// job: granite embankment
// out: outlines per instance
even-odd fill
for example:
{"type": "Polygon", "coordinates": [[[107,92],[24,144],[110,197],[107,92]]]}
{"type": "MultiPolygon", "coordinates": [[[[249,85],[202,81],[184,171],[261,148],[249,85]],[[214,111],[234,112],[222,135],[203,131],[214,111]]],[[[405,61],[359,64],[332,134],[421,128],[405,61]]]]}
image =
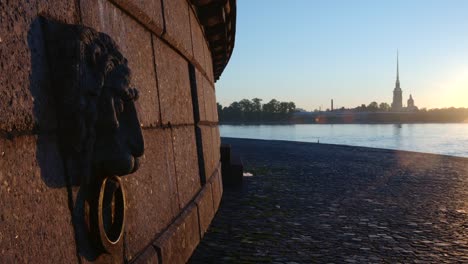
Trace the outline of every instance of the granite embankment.
{"type": "Polygon", "coordinates": [[[231,144],[234,151],[242,156],[246,170],[253,173],[254,177],[245,177],[242,190],[225,192],[220,209],[207,233],[191,259],[191,263],[387,263],[403,262],[408,263],[441,263],[468,262],[468,159],[430,154],[334,145],[292,142],[223,138],[223,142],[231,144]]]}

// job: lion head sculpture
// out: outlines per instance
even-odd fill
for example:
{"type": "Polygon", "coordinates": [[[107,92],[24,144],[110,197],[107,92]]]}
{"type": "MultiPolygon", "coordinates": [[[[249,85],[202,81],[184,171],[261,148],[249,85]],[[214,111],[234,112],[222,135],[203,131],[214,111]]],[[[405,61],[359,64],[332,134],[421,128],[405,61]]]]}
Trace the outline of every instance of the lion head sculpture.
{"type": "Polygon", "coordinates": [[[144,145],[142,133],[134,103],[138,98],[138,91],[130,86],[131,72],[126,59],[120,52],[115,42],[107,35],[84,26],[64,24],[43,19],[50,76],[51,92],[56,106],[57,136],[59,145],[64,162],[67,181],[70,185],[80,185],[80,190],[75,201],[68,201],[74,205],[73,213],[76,236],[80,254],[87,254],[93,258],[101,254],[102,249],[107,252],[114,251],[124,232],[125,216],[125,197],[123,187],[119,177],[135,172],[139,166],[139,157],[143,155],[144,145]]]}
{"type": "Polygon", "coordinates": [[[94,177],[103,177],[113,175],[123,176],[135,172],[139,165],[138,158],[143,154],[144,146],[142,134],[134,103],[139,98],[137,89],[130,87],[131,73],[127,61],[120,52],[115,42],[106,34],[97,32],[90,28],[78,25],[72,25],[48,22],[48,55],[52,78],[52,86],[56,104],[57,114],[57,127],[61,149],[65,155],[74,158],[81,172],[81,181],[91,182],[94,177]]]}

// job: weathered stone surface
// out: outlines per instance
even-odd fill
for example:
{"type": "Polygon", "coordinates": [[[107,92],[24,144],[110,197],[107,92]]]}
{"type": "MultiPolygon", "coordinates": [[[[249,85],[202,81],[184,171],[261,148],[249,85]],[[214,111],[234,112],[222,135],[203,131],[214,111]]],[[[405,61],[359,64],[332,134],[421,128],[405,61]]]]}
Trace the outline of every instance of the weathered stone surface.
{"type": "Polygon", "coordinates": [[[52,255],[55,261],[62,263],[72,263],[77,261],[73,227],[71,223],[71,213],[68,207],[67,191],[65,187],[65,176],[63,172],[62,162],[53,136],[40,136],[39,138],[31,136],[22,136],[10,140],[0,139],[0,256],[2,263],[49,263],[52,255]]]}
{"type": "Polygon", "coordinates": [[[193,57],[191,35],[190,21],[188,1],[184,0],[163,0],[164,4],[164,11],[166,27],[166,33],[162,35],[167,40],[189,59],[193,57]]]}
{"type": "MultiPolygon", "coordinates": [[[[67,23],[79,24],[81,14],[83,24],[107,34],[117,42],[133,73],[132,84],[140,90],[140,97],[136,104],[141,123],[147,128],[161,124],[158,93],[154,62],[158,62],[158,78],[166,79],[165,98],[166,123],[179,124],[193,124],[193,118],[187,61],[178,53],[154,36],[155,50],[151,48],[151,34],[139,22],[159,34],[162,27],[161,1],[99,0],[60,1],[56,0],[0,2],[0,87],[5,88],[0,90],[0,131],[31,131],[37,122],[41,130],[49,131],[55,128],[53,104],[44,91],[48,84],[46,79],[48,72],[40,26],[36,18],[37,13],[67,23]],[[76,13],[79,5],[82,14],[76,13]],[[116,5],[127,10],[122,12],[116,5]],[[159,58],[167,60],[160,63],[159,58]],[[131,16],[137,17],[138,22],[131,16]]],[[[2,262],[50,262],[50,256],[60,263],[72,263],[77,261],[75,243],[61,161],[53,136],[40,135],[36,150],[35,136],[18,137],[11,140],[0,139],[0,232],[0,254],[2,262]]],[[[146,149],[139,171],[132,176],[123,178],[127,197],[127,220],[125,242],[125,257],[130,260],[148,245],[151,241],[192,198],[200,188],[193,126],[173,128],[173,139],[169,129],[149,129],[144,131],[146,149]]],[[[167,37],[172,35],[182,53],[190,58],[193,50],[197,50],[195,59],[205,61],[206,68],[205,43],[201,42],[204,48],[192,47],[189,9],[186,1],[165,0],[166,18],[172,21],[167,37]],[[185,5],[188,11],[183,18],[177,15],[185,12],[185,5]]],[[[199,240],[200,235],[196,209],[186,215],[185,252],[191,252],[199,240]]],[[[115,257],[101,256],[97,261],[123,262],[123,253],[115,257]]],[[[144,250],[142,259],[156,260],[152,251],[144,250]]],[[[73,187],[72,197],[76,197],[78,187],[73,187]]],[[[199,45],[199,31],[194,40],[199,45]]],[[[80,256],[83,263],[88,261],[80,256]]],[[[185,260],[190,256],[186,253],[185,260]]]]}
{"type": "Polygon", "coordinates": [[[214,92],[209,83],[209,81],[204,78],[203,84],[204,94],[204,100],[206,115],[206,121],[210,121],[210,122],[214,121],[213,104],[214,103],[216,99],[214,97],[214,92]]]}
{"type": "Polygon", "coordinates": [[[127,200],[126,223],[127,258],[131,259],[152,241],[156,235],[170,223],[174,217],[178,214],[179,210],[173,152],[171,140],[171,131],[168,129],[144,129],[145,151],[144,155],[140,159],[141,165],[137,172],[129,176],[123,177],[127,200]]]}
{"type": "Polygon", "coordinates": [[[122,257],[124,254],[123,244],[119,243],[113,254],[101,254],[95,259],[87,259],[85,256],[81,255],[79,256],[81,262],[77,262],[79,263],[84,264],[102,264],[106,263],[119,264],[124,264],[125,262],[124,258],[122,257]]]}
{"type": "Polygon", "coordinates": [[[193,51],[193,56],[194,60],[198,65],[198,66],[202,68],[206,67],[205,63],[204,46],[203,46],[206,41],[200,25],[192,9],[189,9],[190,18],[191,32],[192,43],[193,51]]]}
{"type": "Polygon", "coordinates": [[[191,206],[186,210],[190,210],[190,211],[186,218],[185,225],[186,231],[185,231],[186,247],[188,254],[185,255],[185,262],[188,262],[187,261],[193,252],[200,241],[200,235],[197,209],[191,206]]]}
{"type": "Polygon", "coordinates": [[[206,120],[212,122],[218,122],[217,108],[216,101],[215,91],[213,86],[209,81],[205,79],[203,87],[204,89],[205,104],[206,116],[206,120]]]}
{"type": "Polygon", "coordinates": [[[208,181],[213,174],[215,169],[214,158],[213,148],[214,144],[214,139],[212,135],[212,128],[209,126],[207,126],[202,125],[198,127],[201,129],[202,135],[202,141],[203,151],[205,170],[206,175],[205,176],[208,181]]]}
{"type": "MultiPolygon", "coordinates": [[[[211,53],[210,52],[208,45],[208,42],[204,42],[202,43],[203,55],[204,56],[203,59],[202,64],[204,75],[208,76],[208,66],[209,68],[207,57],[207,53],[211,53]]],[[[211,64],[212,62],[210,61],[209,63],[211,64]]]]}
{"type": "Polygon", "coordinates": [[[214,83],[214,77],[213,66],[212,55],[210,50],[208,46],[207,45],[204,54],[205,54],[206,72],[207,76],[208,74],[208,80],[211,82],[209,83],[214,83]]]}
{"type": "Polygon", "coordinates": [[[172,124],[193,124],[193,113],[191,93],[188,66],[188,62],[175,51],[157,37],[153,37],[156,60],[156,66],[159,85],[159,91],[161,107],[162,121],[165,125],[169,122],[172,124]]]}
{"type": "Polygon", "coordinates": [[[156,251],[154,247],[150,245],[145,250],[145,251],[134,260],[133,264],[159,264],[158,256],[156,251]]]}
{"type": "Polygon", "coordinates": [[[82,19],[85,26],[89,26],[101,32],[108,34],[118,45],[123,55],[127,58],[129,67],[132,72],[132,85],[138,89],[140,96],[136,104],[137,109],[140,120],[143,126],[148,127],[155,126],[160,123],[159,116],[158,96],[154,62],[151,40],[151,33],[145,29],[137,22],[132,18],[127,15],[114,5],[105,0],[81,0],[82,19]]]}
{"type": "Polygon", "coordinates": [[[212,177],[211,176],[210,183],[212,187],[213,199],[213,204],[215,212],[218,210],[221,200],[223,191],[222,188],[222,183],[221,174],[219,169],[217,169],[212,177]]]}
{"type": "Polygon", "coordinates": [[[218,126],[202,126],[202,136],[205,161],[206,178],[208,179],[213,176],[218,167],[220,163],[220,145],[219,130],[218,126]]]}
{"type": "Polygon", "coordinates": [[[204,122],[206,119],[205,101],[204,92],[204,86],[205,78],[201,73],[200,71],[196,70],[196,81],[197,91],[199,110],[199,114],[200,120],[197,121],[203,120],[204,122]]]}
{"type": "Polygon", "coordinates": [[[214,216],[213,198],[211,184],[206,184],[201,191],[194,200],[196,206],[197,204],[200,229],[200,237],[203,237],[209,226],[214,216]]]}
{"type": "Polygon", "coordinates": [[[210,154],[209,159],[210,157],[209,164],[209,169],[208,173],[209,173],[208,177],[212,177],[216,169],[217,163],[216,165],[215,154],[216,139],[214,133],[214,131],[212,126],[207,126],[207,133],[209,136],[210,141],[207,141],[207,147],[206,145],[207,150],[210,154]]]}
{"type": "Polygon", "coordinates": [[[161,254],[162,263],[181,264],[187,262],[200,240],[197,208],[195,204],[190,204],[182,213],[169,228],[169,229],[164,232],[162,236],[158,238],[154,244],[159,250],[161,254]]]}
{"type": "Polygon", "coordinates": [[[110,0],[137,19],[141,23],[158,35],[162,34],[164,28],[164,24],[162,10],[161,1],[157,0],[110,0]]]}
{"type": "Polygon", "coordinates": [[[50,102],[45,94],[48,86],[46,80],[48,74],[46,64],[43,36],[37,14],[43,15],[62,22],[73,23],[77,22],[79,17],[76,10],[75,2],[54,0],[42,1],[0,1],[0,8],[0,112],[0,131],[12,132],[19,131],[31,131],[37,123],[41,123],[45,130],[54,125],[44,121],[44,119],[49,120],[49,113],[46,109],[50,102]]]}
{"type": "Polygon", "coordinates": [[[181,127],[172,128],[172,134],[176,169],[179,203],[180,208],[184,208],[200,189],[200,180],[196,147],[195,138],[195,130],[193,126],[185,126],[181,127]]]}

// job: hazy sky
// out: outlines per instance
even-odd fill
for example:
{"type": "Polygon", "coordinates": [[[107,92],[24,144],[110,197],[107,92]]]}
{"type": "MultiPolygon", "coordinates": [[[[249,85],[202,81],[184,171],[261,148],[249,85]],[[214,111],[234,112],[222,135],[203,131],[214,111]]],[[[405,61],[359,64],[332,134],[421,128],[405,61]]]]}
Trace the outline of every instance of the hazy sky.
{"type": "Polygon", "coordinates": [[[451,106],[468,107],[468,1],[439,0],[370,1],[296,0],[285,1],[275,0],[238,0],[236,43],[232,58],[217,84],[217,100],[225,106],[240,99],[258,97],[268,101],[272,98],[282,101],[294,101],[298,107],[310,110],[320,107],[329,108],[330,99],[334,99],[336,107],[352,107],[373,101],[391,103],[396,74],[396,50],[400,52],[400,76],[404,105],[411,92],[417,106],[430,108],[451,106]]]}

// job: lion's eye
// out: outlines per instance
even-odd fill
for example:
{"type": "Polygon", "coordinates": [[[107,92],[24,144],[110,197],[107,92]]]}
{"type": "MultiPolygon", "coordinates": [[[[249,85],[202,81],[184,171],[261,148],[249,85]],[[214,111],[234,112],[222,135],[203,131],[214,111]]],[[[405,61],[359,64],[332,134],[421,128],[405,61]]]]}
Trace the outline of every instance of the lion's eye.
{"type": "Polygon", "coordinates": [[[94,45],[90,47],[89,63],[93,66],[97,66],[99,62],[101,55],[101,50],[99,46],[95,45],[94,45]]]}
{"type": "Polygon", "coordinates": [[[111,61],[107,61],[105,71],[106,73],[110,73],[114,68],[115,66],[113,62],[114,61],[109,60],[111,61]]]}

